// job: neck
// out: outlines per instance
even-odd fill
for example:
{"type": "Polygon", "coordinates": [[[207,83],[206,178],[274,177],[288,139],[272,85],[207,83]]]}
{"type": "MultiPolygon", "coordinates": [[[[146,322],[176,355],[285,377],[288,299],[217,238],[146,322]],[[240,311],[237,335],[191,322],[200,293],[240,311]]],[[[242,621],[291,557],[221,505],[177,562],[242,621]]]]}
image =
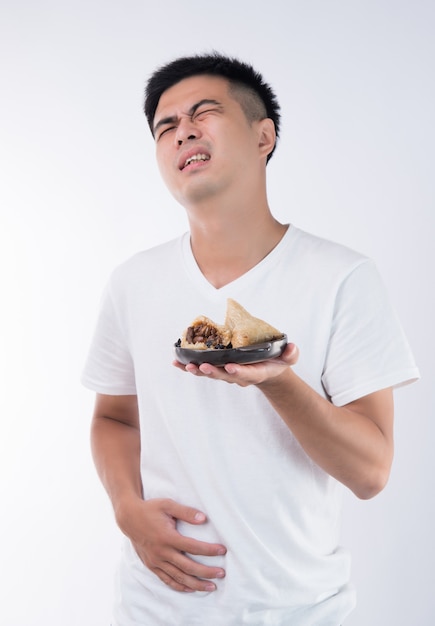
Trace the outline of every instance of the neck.
{"type": "Polygon", "coordinates": [[[264,197],[259,203],[258,199],[250,207],[246,204],[237,206],[228,204],[212,207],[209,201],[205,207],[197,207],[193,210],[188,210],[188,214],[191,232],[191,247],[197,263],[203,274],[212,285],[219,288],[235,280],[251,269],[270,253],[273,248],[278,244],[286,231],[287,227],[276,220],[272,215],[264,197]]]}

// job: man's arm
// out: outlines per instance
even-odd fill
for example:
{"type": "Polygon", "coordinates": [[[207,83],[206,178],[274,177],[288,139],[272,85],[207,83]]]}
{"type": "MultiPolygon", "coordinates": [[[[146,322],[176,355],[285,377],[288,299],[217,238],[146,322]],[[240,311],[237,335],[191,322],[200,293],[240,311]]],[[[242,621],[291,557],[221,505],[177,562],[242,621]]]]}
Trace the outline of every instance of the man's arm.
{"type": "Polygon", "coordinates": [[[254,384],[261,390],[311,458],[327,472],[352,490],[358,497],[366,499],[374,496],[384,487],[388,479],[393,456],[393,397],[391,389],[386,389],[370,394],[342,407],[337,407],[321,396],[295,374],[291,367],[298,360],[298,351],[294,344],[289,344],[281,358],[274,359],[253,365],[243,365],[229,364],[223,368],[216,368],[207,363],[200,366],[175,364],[179,368],[198,376],[204,376],[245,386],[254,384]]]}
{"type": "Polygon", "coordinates": [[[140,428],[136,396],[116,396],[97,394],[91,432],[92,452],[97,471],[113,505],[116,520],[121,530],[131,541],[142,562],[166,584],[177,591],[212,591],[217,587],[208,579],[221,578],[226,574],[222,568],[202,565],[189,558],[185,554],[213,556],[226,553],[225,547],[219,544],[211,544],[182,536],[176,529],[177,519],[196,525],[207,521],[203,512],[168,499],[152,499],[144,502],[140,472],[140,428]]]}
{"type": "Polygon", "coordinates": [[[393,455],[393,395],[391,389],[384,389],[361,398],[342,407],[337,407],[318,394],[295,374],[292,369],[290,367],[278,377],[264,381],[258,385],[273,406],[307,453],[318,465],[352,490],[359,498],[368,499],[380,492],[386,484],[389,476],[393,455]]]}

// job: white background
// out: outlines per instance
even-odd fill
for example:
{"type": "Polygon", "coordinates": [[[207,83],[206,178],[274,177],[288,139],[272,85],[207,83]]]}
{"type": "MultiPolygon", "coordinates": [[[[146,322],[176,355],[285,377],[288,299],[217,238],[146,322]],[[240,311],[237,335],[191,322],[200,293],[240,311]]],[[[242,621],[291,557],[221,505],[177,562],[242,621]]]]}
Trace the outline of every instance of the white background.
{"type": "Polygon", "coordinates": [[[412,345],[423,380],[396,393],[396,457],[389,486],[378,497],[365,503],[346,495],[343,542],[353,552],[353,579],[359,590],[359,605],[347,622],[348,626],[405,626],[434,623],[435,607],[433,587],[434,539],[434,343],[434,216],[435,6],[431,0],[225,1],[214,3],[132,0],[2,0],[0,22],[1,221],[0,226],[1,317],[0,546],[0,623],[4,626],[109,626],[112,579],[120,541],[106,496],[97,480],[90,457],[88,435],[93,398],[78,382],[94,323],[101,291],[112,267],[138,250],[165,241],[188,228],[183,211],[164,189],[154,163],[153,144],[141,111],[144,82],[156,66],[181,54],[216,49],[251,61],[274,87],[282,104],[283,126],[281,143],[268,168],[270,203],[277,218],[358,249],[376,260],[412,345]]]}

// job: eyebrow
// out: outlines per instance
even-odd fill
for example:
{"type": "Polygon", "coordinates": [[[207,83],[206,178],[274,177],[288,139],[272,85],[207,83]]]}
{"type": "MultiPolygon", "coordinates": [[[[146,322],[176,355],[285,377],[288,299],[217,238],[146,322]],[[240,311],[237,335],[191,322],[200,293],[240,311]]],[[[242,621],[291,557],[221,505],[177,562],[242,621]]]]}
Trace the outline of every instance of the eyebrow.
{"type": "MultiPolygon", "coordinates": [[[[212,99],[203,99],[196,103],[189,109],[188,114],[191,118],[197,110],[197,109],[204,105],[212,105],[221,106],[221,103],[219,101],[212,99]]],[[[155,135],[156,131],[162,126],[176,123],[178,117],[174,116],[169,116],[164,118],[163,118],[157,122],[153,129],[153,135],[155,135]]]]}

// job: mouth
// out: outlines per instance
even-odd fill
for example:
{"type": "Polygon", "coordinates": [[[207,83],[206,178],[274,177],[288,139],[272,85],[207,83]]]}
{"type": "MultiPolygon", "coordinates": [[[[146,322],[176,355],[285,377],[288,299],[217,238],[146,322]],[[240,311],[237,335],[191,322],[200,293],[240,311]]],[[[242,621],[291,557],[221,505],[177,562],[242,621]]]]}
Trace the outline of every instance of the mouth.
{"type": "Polygon", "coordinates": [[[210,155],[209,155],[205,153],[195,153],[186,158],[186,160],[181,165],[179,170],[183,170],[190,165],[210,160],[210,155]]]}

